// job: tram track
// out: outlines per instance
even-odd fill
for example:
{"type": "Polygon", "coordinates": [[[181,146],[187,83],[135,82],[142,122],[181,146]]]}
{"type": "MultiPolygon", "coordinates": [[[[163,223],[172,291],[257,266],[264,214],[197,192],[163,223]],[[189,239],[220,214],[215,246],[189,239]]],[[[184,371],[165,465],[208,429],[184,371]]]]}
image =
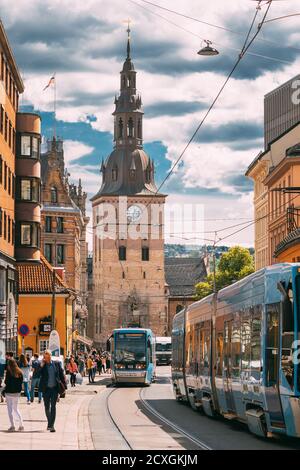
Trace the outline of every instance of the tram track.
{"type": "Polygon", "coordinates": [[[139,396],[142,404],[146,410],[166,425],[171,428],[179,434],[190,441],[198,446],[202,450],[214,450],[198,438],[196,438],[176,424],[172,422],[156,410],[148,403],[146,399],[143,395],[145,395],[145,389],[140,389],[139,396]]]}
{"type": "Polygon", "coordinates": [[[119,389],[113,389],[107,396],[105,401],[108,414],[113,425],[119,434],[122,438],[128,448],[128,450],[134,450],[133,448],[127,439],[124,434],[121,430],[113,416],[109,405],[109,400],[112,394],[118,390],[119,389]]]}
{"type": "MultiPolygon", "coordinates": [[[[176,432],[177,437],[172,439],[177,440],[179,437],[194,447],[196,446],[198,450],[214,450],[202,441],[195,437],[175,423],[164,417],[163,415],[150,405],[145,396],[146,390],[145,388],[137,388],[137,397],[141,405],[136,407],[143,412],[147,412],[146,417],[153,422],[151,418],[155,418],[155,425],[159,426],[163,425],[164,427],[176,432]]],[[[112,396],[123,389],[119,388],[115,388],[106,396],[105,401],[106,407],[109,418],[115,430],[121,438],[128,450],[136,450],[136,446],[126,434],[114,412],[111,404],[112,396]]],[[[130,425],[136,426],[133,421],[130,425]]]]}

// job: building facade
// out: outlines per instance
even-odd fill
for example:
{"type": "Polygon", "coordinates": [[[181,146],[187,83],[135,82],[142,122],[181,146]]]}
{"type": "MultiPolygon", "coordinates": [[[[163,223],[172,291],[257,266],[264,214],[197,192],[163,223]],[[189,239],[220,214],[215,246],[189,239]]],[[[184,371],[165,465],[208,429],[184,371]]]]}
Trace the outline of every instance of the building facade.
{"type": "Polygon", "coordinates": [[[3,26],[0,20],[0,144],[0,350],[3,354],[5,350],[17,350],[17,273],[15,263],[15,209],[16,139],[17,117],[19,94],[24,91],[23,83],[3,26]]]}
{"type": "Polygon", "coordinates": [[[248,168],[246,175],[254,180],[254,207],[255,229],[255,264],[257,269],[279,262],[300,260],[300,241],[297,234],[300,220],[300,191],[294,193],[283,191],[283,188],[300,187],[300,105],[294,101],[295,83],[300,87],[300,75],[288,82],[267,95],[265,99],[265,125],[266,147],[265,151],[260,153],[248,168]]]}
{"type": "Polygon", "coordinates": [[[76,298],[74,305],[74,331],[78,333],[76,337],[81,342],[85,341],[88,314],[87,305],[88,286],[87,269],[87,251],[86,230],[89,219],[86,215],[86,194],[83,190],[80,179],[78,186],[69,183],[69,175],[64,163],[63,140],[54,138],[47,142],[47,152],[41,155],[42,167],[42,196],[41,225],[41,243],[42,251],[47,261],[55,267],[63,269],[63,278],[68,287],[74,291],[76,298]]]}
{"type": "Polygon", "coordinates": [[[114,125],[114,149],[107,159],[101,163],[102,185],[97,194],[92,198],[93,216],[93,264],[94,310],[95,325],[93,338],[97,344],[105,346],[107,337],[114,328],[132,325],[151,328],[158,336],[163,336],[168,331],[168,310],[164,263],[164,205],[166,196],[157,192],[154,177],[154,163],[143,149],[143,114],[141,97],[137,94],[136,75],[130,53],[130,38],[128,38],[127,49],[127,56],[120,75],[120,96],[115,98],[114,125]]]}

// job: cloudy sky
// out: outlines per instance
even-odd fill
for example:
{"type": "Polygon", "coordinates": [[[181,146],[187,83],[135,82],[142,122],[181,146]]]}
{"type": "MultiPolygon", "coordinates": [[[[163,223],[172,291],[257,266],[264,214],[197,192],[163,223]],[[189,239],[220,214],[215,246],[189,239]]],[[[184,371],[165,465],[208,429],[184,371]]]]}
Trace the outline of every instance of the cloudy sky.
{"type": "MultiPolygon", "coordinates": [[[[158,5],[175,10],[202,22],[179,16],[138,0],[20,0],[14,1],[0,0],[1,16],[27,88],[21,100],[22,109],[41,113],[43,121],[43,136],[51,138],[53,122],[52,90],[42,91],[52,74],[56,71],[57,83],[57,132],[64,140],[66,163],[73,182],[81,178],[90,198],[101,185],[100,161],[112,151],[113,101],[119,87],[119,74],[125,57],[126,41],[126,17],[132,20],[132,54],[136,70],[138,91],[142,94],[145,114],[144,127],[145,148],[155,160],[157,183],[162,180],[187,143],[236,60],[255,9],[256,2],[249,0],[185,0],[156,0],[158,5]],[[216,57],[201,57],[196,53],[203,44],[203,39],[210,39],[221,54],[216,57]],[[219,28],[201,22],[215,24],[219,28]]],[[[225,237],[241,227],[222,229],[253,220],[252,195],[252,184],[244,175],[245,169],[263,147],[263,96],[269,91],[299,73],[300,59],[300,16],[266,24],[260,36],[243,60],[199,134],[184,156],[183,162],[164,187],[164,192],[169,194],[169,204],[202,204],[204,223],[192,242],[201,242],[201,238],[212,239],[214,230],[219,230],[218,237],[225,237]]],[[[268,19],[300,11],[299,0],[273,0],[268,19]]],[[[253,245],[253,225],[226,240],[227,244],[239,243],[253,245]]],[[[259,14],[259,21],[264,11],[264,7],[259,14]]],[[[188,232],[183,237],[192,238],[188,232]]]]}

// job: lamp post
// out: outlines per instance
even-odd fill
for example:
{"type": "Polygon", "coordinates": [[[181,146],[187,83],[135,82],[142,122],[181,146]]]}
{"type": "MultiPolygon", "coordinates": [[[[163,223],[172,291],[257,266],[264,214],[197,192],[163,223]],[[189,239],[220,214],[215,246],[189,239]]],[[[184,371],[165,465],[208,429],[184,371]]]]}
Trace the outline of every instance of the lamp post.
{"type": "Polygon", "coordinates": [[[206,44],[206,46],[201,48],[197,53],[198,55],[205,56],[214,56],[219,55],[219,51],[216,49],[212,47],[212,42],[209,40],[204,40],[204,41],[206,44]]]}

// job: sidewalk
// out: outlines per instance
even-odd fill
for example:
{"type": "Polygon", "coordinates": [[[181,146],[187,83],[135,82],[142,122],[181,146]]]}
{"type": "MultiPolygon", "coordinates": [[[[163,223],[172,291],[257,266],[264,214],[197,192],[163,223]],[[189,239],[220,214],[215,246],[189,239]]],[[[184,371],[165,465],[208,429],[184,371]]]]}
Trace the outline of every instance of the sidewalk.
{"type": "Polygon", "coordinates": [[[97,375],[94,384],[88,384],[88,379],[86,376],[82,385],[77,385],[72,389],[69,384],[66,398],[60,400],[57,406],[57,412],[55,425],[56,433],[51,433],[46,430],[47,424],[43,402],[39,405],[36,396],[34,403],[28,405],[25,397],[21,397],[19,403],[19,409],[23,418],[25,431],[21,432],[8,433],[7,430],[10,426],[8,416],[6,403],[0,403],[0,450],[94,450],[88,418],[88,409],[90,401],[94,398],[96,393],[101,393],[106,387],[107,380],[110,376],[106,373],[101,376],[97,375]]]}

